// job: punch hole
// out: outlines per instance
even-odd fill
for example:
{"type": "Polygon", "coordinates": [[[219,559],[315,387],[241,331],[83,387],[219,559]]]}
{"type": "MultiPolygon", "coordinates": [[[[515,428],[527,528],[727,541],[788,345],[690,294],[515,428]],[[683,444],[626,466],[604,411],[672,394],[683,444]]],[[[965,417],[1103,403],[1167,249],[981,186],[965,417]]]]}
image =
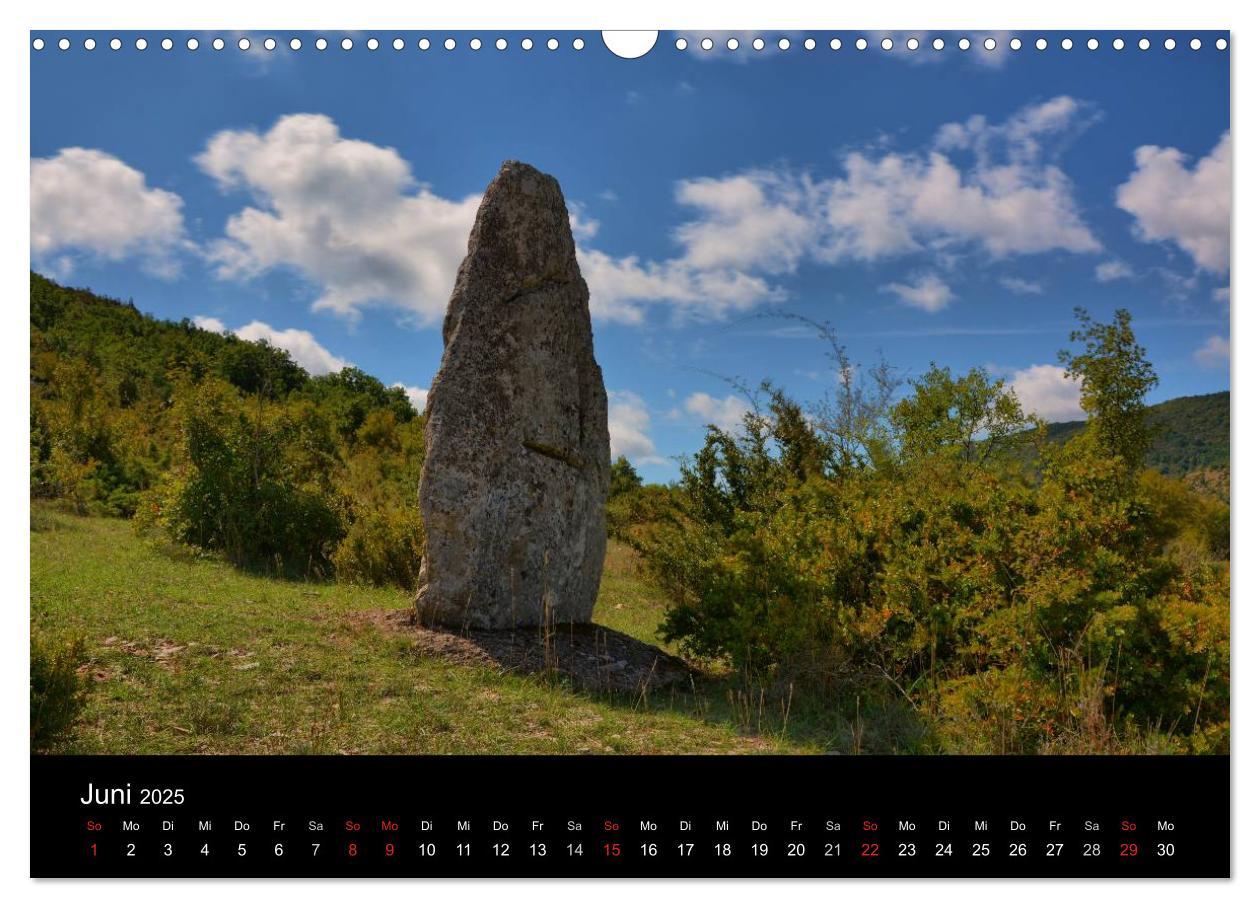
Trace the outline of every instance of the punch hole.
{"type": "Polygon", "coordinates": [[[32,46],[34,50],[39,51],[43,50],[45,46],[44,39],[36,37],[32,42],[32,46]]]}
{"type": "Polygon", "coordinates": [[[148,43],[145,38],[141,37],[135,41],[135,45],[136,49],[142,51],[147,49],[148,43]]]}
{"type": "Polygon", "coordinates": [[[969,39],[965,37],[959,39],[958,44],[958,49],[965,51],[970,49],[971,43],[969,39]]]}
{"type": "Polygon", "coordinates": [[[444,48],[448,51],[453,51],[456,46],[456,41],[452,38],[446,38],[443,44],[444,48]]]}
{"type": "Polygon", "coordinates": [[[478,38],[472,38],[469,43],[470,49],[474,51],[479,51],[482,46],[482,41],[478,38]]]}
{"type": "Polygon", "coordinates": [[[805,39],[804,43],[804,47],[806,51],[813,51],[816,47],[816,42],[814,38],[810,37],[805,39]]]}
{"type": "Polygon", "coordinates": [[[841,39],[837,38],[832,38],[830,42],[830,46],[831,50],[835,51],[839,51],[841,49],[842,45],[841,39]]]}
{"type": "Polygon", "coordinates": [[[885,37],[881,42],[881,47],[884,51],[888,51],[892,49],[893,45],[892,39],[885,37]]]}
{"type": "Polygon", "coordinates": [[[939,37],[933,40],[932,45],[933,49],[937,51],[942,51],[945,46],[945,41],[939,37]]]}
{"type": "Polygon", "coordinates": [[[867,48],[868,44],[866,39],[859,37],[855,42],[855,46],[858,51],[863,51],[867,48]]]}
{"type": "Polygon", "coordinates": [[[327,39],[321,37],[316,40],[315,45],[317,50],[323,51],[327,48],[328,44],[327,39]]]}
{"type": "Polygon", "coordinates": [[[302,46],[302,41],[298,38],[295,37],[289,40],[289,46],[291,50],[296,51],[300,50],[302,46]]]}
{"type": "Polygon", "coordinates": [[[521,42],[521,46],[523,50],[528,51],[533,48],[533,42],[531,38],[525,37],[521,42]]]}
{"type": "Polygon", "coordinates": [[[90,38],[85,39],[83,46],[86,51],[91,51],[95,49],[96,45],[95,39],[88,37],[90,38]]]}
{"type": "Polygon", "coordinates": [[[1018,37],[1014,37],[1010,39],[1009,46],[1012,51],[1017,51],[1021,49],[1022,45],[1022,41],[1018,37]]]}
{"type": "Polygon", "coordinates": [[[116,37],[111,39],[109,43],[111,50],[116,51],[120,50],[122,46],[122,41],[116,37]]]}
{"type": "Polygon", "coordinates": [[[555,37],[548,39],[548,40],[546,45],[549,51],[554,51],[558,49],[559,45],[559,41],[555,37]]]}
{"type": "Polygon", "coordinates": [[[1227,40],[1223,38],[1219,38],[1216,42],[1216,47],[1219,51],[1223,51],[1227,49],[1228,45],[1227,40]]]}
{"type": "Polygon", "coordinates": [[[222,51],[225,46],[225,41],[221,38],[215,38],[212,43],[212,46],[215,51],[222,51]]]}
{"type": "Polygon", "coordinates": [[[1190,46],[1191,50],[1196,51],[1200,50],[1202,46],[1202,43],[1200,39],[1196,37],[1190,41],[1190,46]]]}
{"type": "Polygon", "coordinates": [[[733,51],[737,50],[739,47],[739,43],[736,38],[732,37],[726,42],[726,46],[728,50],[733,51]]]}
{"type": "Polygon", "coordinates": [[[367,47],[369,51],[376,51],[379,47],[379,41],[374,37],[370,37],[366,43],[367,47]]]}
{"type": "Polygon", "coordinates": [[[195,38],[189,38],[186,43],[186,46],[189,51],[196,51],[199,47],[199,41],[195,38]]]}
{"type": "Polygon", "coordinates": [[[920,45],[919,39],[912,37],[907,40],[906,45],[907,49],[911,51],[916,51],[919,49],[920,45]]]}
{"type": "Polygon", "coordinates": [[[430,40],[427,38],[420,38],[417,45],[421,51],[426,51],[430,48],[431,44],[430,40]]]}
{"type": "Polygon", "coordinates": [[[995,39],[991,37],[985,39],[983,46],[988,51],[995,51],[997,44],[995,39]]]}
{"type": "MultiPolygon", "coordinates": [[[[619,30],[608,30],[600,33],[604,44],[614,55],[624,59],[636,59],[644,56],[654,48],[660,33],[655,31],[619,30]]],[[[686,40],[681,38],[676,43],[676,47],[680,50],[686,49],[686,40]]]]}
{"type": "Polygon", "coordinates": [[[762,51],[765,47],[765,43],[764,39],[760,37],[756,37],[752,42],[752,47],[757,51],[762,51]]]}

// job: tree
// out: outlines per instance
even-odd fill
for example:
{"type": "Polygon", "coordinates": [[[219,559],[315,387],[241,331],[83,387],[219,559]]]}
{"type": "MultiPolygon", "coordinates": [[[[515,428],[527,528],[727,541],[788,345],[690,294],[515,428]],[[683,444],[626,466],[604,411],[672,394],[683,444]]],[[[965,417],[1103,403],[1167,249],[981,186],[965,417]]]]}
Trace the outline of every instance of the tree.
{"type": "Polygon", "coordinates": [[[1069,334],[1071,342],[1084,344],[1083,352],[1060,351],[1059,358],[1068,375],[1081,382],[1081,405],[1089,417],[1091,433],[1104,454],[1121,458],[1134,472],[1141,467],[1151,440],[1150,430],[1146,422],[1145,396],[1157,383],[1157,377],[1146,355],[1145,349],[1137,343],[1132,329],[1130,313],[1122,308],[1116,311],[1114,321],[1109,324],[1094,321],[1083,308],[1076,308],[1075,313],[1080,327],[1069,334]]]}
{"type": "Polygon", "coordinates": [[[1023,433],[1036,424],[1024,414],[1017,398],[1001,381],[991,381],[984,370],[974,368],[955,379],[949,369],[933,365],[924,376],[911,382],[912,393],[893,408],[891,419],[903,459],[910,461],[941,455],[959,459],[968,464],[982,464],[992,456],[1010,451],[1023,433]]]}
{"type": "Polygon", "coordinates": [[[626,456],[622,454],[611,463],[611,478],[609,492],[609,498],[613,498],[626,493],[634,491],[642,487],[642,479],[626,456]]]}

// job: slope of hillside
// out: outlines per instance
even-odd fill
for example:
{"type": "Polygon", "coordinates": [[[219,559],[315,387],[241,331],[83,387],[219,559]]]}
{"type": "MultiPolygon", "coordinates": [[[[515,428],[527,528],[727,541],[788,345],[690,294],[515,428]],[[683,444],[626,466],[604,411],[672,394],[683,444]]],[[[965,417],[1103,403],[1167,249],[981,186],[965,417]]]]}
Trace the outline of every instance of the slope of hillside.
{"type": "MultiPolygon", "coordinates": [[[[1149,407],[1148,421],[1153,430],[1152,446],[1147,459],[1149,465],[1167,475],[1181,477],[1205,471],[1228,471],[1230,460],[1230,391],[1176,398],[1149,407]]],[[[1082,420],[1049,424],[1046,437],[1053,442],[1063,442],[1083,431],[1085,424],[1082,420]]]]}

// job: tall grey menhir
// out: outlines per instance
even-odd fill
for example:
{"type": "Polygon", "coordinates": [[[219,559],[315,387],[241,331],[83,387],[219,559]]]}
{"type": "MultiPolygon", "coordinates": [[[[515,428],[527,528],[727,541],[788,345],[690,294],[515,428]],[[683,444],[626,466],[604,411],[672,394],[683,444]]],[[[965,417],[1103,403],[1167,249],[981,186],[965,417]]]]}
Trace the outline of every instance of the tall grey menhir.
{"type": "Polygon", "coordinates": [[[599,585],[606,543],[605,506],[609,483],[609,440],[606,391],[594,353],[587,286],[580,273],[565,203],[558,181],[526,164],[508,160],[490,185],[481,203],[444,320],[444,359],[427,397],[426,458],[418,492],[427,537],[415,610],[422,623],[474,628],[500,628],[590,621],[599,585]]]}

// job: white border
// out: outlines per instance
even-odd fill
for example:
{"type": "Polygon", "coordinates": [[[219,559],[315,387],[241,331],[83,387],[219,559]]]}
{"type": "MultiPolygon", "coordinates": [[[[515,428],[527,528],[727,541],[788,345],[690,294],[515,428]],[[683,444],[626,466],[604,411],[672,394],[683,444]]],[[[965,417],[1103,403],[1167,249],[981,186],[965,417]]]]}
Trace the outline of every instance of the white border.
{"type": "MultiPolygon", "coordinates": [[[[32,883],[29,874],[28,708],[25,693],[29,565],[27,463],[28,288],[29,30],[36,28],[268,29],[463,28],[496,29],[767,29],[908,30],[985,28],[1134,30],[1231,29],[1235,149],[1250,150],[1254,129],[1235,99],[1258,97],[1260,62],[1247,45],[1260,42],[1253,5],[1217,0],[1106,5],[1095,0],[1044,0],[1044,8],[1002,0],[902,0],[898,4],[735,0],[686,7],[677,0],[628,0],[621,9],[588,0],[536,0],[530,3],[476,0],[444,5],[358,0],[343,10],[308,3],[216,0],[199,10],[151,0],[141,2],[72,0],[11,11],[3,47],[16,91],[2,94],[6,190],[3,243],[4,331],[0,331],[4,441],[0,446],[3,575],[9,585],[2,636],[8,648],[0,690],[5,747],[0,754],[0,771],[10,786],[0,827],[0,857],[6,881],[26,881],[11,891],[43,906],[179,905],[183,908],[297,899],[305,906],[341,905],[365,899],[389,903],[546,905],[573,904],[603,908],[696,902],[762,908],[771,900],[836,906],[850,901],[930,903],[935,908],[998,902],[1029,908],[1099,903],[1184,906],[1187,901],[1209,899],[1215,904],[1254,904],[1260,887],[1257,780],[1242,768],[1257,752],[1256,676],[1249,668],[1257,658],[1256,572],[1247,559],[1256,536],[1256,358],[1235,357],[1231,387],[1235,404],[1232,477],[1234,530],[1233,621],[1234,652],[1244,654],[1233,665],[1233,883],[1163,882],[738,882],[402,883],[389,882],[32,883]]],[[[1247,165],[1235,170],[1235,249],[1256,248],[1256,190],[1260,177],[1247,165]]],[[[1251,351],[1259,344],[1248,302],[1233,307],[1234,349],[1251,351]]],[[[1231,275],[1233,300],[1247,299],[1245,259],[1236,260],[1231,275]]]]}

